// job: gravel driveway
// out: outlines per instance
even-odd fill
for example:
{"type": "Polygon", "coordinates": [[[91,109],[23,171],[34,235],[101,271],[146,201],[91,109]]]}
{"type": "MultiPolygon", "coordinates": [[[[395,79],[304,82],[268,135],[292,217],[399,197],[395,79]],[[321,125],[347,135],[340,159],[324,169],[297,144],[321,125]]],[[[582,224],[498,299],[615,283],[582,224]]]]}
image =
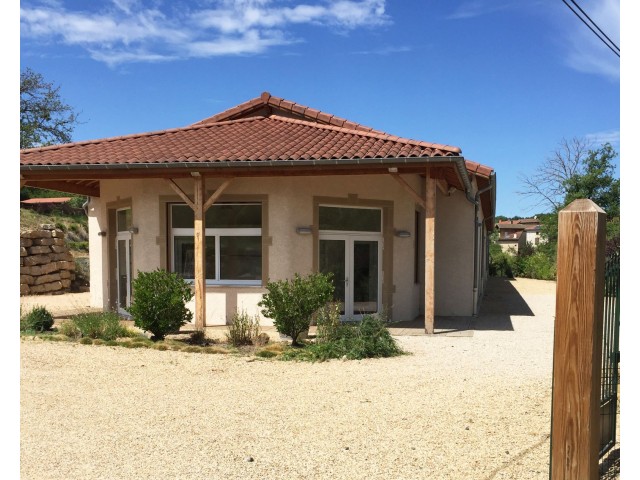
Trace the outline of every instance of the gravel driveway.
{"type": "Polygon", "coordinates": [[[22,479],[386,479],[541,479],[548,479],[552,354],[555,283],[523,279],[509,281],[492,279],[480,316],[471,322],[472,335],[396,336],[409,355],[396,358],[307,364],[229,356],[21,340],[20,403],[20,471],[22,479]]]}

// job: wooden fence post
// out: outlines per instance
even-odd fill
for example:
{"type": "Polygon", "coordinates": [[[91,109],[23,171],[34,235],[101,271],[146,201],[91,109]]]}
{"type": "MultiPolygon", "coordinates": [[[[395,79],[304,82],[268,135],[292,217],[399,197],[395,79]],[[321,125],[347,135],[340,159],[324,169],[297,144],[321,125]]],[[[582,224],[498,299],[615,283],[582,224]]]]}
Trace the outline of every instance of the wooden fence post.
{"type": "Polygon", "coordinates": [[[551,480],[595,480],[599,478],[598,470],[600,395],[605,247],[605,212],[590,200],[581,199],[573,202],[559,213],[558,232],[556,310],[554,340],[551,445],[551,480]]]}

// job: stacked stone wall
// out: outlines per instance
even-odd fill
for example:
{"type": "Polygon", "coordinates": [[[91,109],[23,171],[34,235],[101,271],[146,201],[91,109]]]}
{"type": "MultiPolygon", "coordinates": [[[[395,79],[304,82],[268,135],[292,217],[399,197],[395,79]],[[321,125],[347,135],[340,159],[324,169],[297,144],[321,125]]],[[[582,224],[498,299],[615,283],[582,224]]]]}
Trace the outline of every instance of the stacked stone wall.
{"type": "Polygon", "coordinates": [[[51,225],[41,225],[38,230],[22,231],[20,235],[20,295],[50,294],[65,293],[70,291],[72,282],[75,278],[75,261],[65,242],[65,233],[51,225]]]}

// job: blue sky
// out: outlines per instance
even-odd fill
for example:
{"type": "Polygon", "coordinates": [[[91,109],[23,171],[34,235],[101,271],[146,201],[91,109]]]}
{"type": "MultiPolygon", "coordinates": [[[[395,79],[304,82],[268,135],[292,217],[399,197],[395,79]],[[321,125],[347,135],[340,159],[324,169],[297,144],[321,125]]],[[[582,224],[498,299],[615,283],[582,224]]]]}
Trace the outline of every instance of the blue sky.
{"type": "MultiPolygon", "coordinates": [[[[497,215],[524,216],[545,211],[532,200],[517,194],[522,188],[519,176],[529,174],[557,147],[562,138],[585,137],[597,143],[609,141],[619,150],[620,114],[620,60],[559,0],[523,1],[386,1],[378,0],[319,2],[255,0],[190,1],[134,0],[92,1],[25,0],[20,3],[20,69],[31,68],[59,87],[62,98],[81,114],[73,138],[77,141],[184,126],[260,95],[264,91],[398,136],[459,146],[466,158],[494,167],[498,181],[497,215]]],[[[579,4],[619,46],[619,0],[584,0],[579,4]]]]}

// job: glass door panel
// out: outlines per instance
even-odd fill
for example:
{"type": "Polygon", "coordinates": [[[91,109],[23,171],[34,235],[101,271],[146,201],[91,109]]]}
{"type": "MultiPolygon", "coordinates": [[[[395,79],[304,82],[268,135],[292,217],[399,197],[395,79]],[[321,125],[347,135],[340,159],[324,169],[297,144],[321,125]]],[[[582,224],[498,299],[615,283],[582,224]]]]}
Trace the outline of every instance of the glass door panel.
{"type": "Polygon", "coordinates": [[[117,264],[118,286],[118,310],[125,310],[129,305],[130,273],[130,239],[117,239],[117,264]]]}
{"type": "Polygon", "coordinates": [[[340,311],[341,315],[345,315],[345,306],[346,294],[345,290],[346,280],[346,241],[341,239],[320,239],[319,244],[319,269],[321,273],[332,273],[334,286],[334,302],[340,303],[340,311]]]}
{"type": "Polygon", "coordinates": [[[378,283],[379,278],[378,255],[378,241],[371,241],[353,240],[352,274],[353,282],[353,311],[354,315],[371,314],[378,312],[378,283]]]}

